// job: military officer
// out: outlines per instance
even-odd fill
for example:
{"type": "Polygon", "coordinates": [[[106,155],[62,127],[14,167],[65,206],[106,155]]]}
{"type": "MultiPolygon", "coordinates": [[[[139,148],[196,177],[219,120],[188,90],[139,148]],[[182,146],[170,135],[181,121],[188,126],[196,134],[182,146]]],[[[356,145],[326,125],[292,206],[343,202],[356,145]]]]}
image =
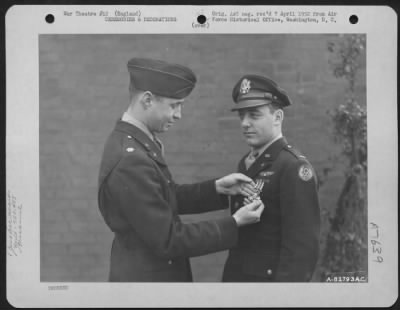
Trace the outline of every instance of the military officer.
{"type": "Polygon", "coordinates": [[[100,168],[98,198],[99,209],[106,223],[115,235],[112,245],[109,280],[115,282],[184,282],[192,280],[188,257],[205,254],[226,249],[236,244],[239,226],[255,223],[259,220],[264,207],[260,200],[250,203],[233,214],[220,219],[188,224],[182,224],[179,214],[205,212],[223,207],[221,194],[236,194],[241,193],[246,196],[254,192],[251,179],[239,173],[235,173],[219,179],[190,185],[179,185],[175,184],[163,156],[163,146],[154,134],[167,131],[181,116],[181,109],[185,97],[189,95],[196,83],[196,78],[191,70],[183,66],[150,59],[134,58],[128,62],[128,70],[130,74],[130,105],[116,125],[106,142],[100,168]]]}
{"type": "MultiPolygon", "coordinates": [[[[309,161],[282,136],[282,123],[284,116],[283,108],[292,104],[285,91],[269,78],[256,75],[245,75],[235,84],[232,95],[235,106],[232,110],[238,112],[244,137],[251,151],[239,161],[238,171],[254,179],[261,191],[260,196],[265,206],[260,222],[254,225],[240,228],[238,244],[230,250],[224,269],[223,282],[303,282],[310,280],[316,265],[319,248],[320,214],[317,190],[317,181],[315,173],[309,161]]],[[[232,213],[250,200],[241,195],[234,195],[231,200],[232,213]]]]}

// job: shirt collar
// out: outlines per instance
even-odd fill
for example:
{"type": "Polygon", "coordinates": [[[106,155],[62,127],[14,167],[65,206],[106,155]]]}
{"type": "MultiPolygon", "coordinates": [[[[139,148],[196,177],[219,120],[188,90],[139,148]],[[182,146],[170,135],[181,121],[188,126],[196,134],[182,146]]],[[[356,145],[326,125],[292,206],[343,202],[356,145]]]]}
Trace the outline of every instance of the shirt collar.
{"type": "Polygon", "coordinates": [[[276,141],[283,137],[282,133],[280,133],[272,140],[268,143],[262,147],[258,149],[252,149],[250,153],[253,154],[256,152],[258,156],[263,153],[276,141]]]}
{"type": "Polygon", "coordinates": [[[125,111],[121,119],[123,121],[131,124],[135,126],[141,130],[152,140],[154,140],[154,136],[149,130],[145,124],[133,117],[126,112],[125,111]]]}

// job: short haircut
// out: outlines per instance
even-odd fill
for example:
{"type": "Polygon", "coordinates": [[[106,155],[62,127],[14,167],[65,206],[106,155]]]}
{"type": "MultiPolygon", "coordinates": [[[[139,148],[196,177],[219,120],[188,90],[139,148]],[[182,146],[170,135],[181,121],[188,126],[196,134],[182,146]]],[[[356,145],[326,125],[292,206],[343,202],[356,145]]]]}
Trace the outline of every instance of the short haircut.
{"type": "Polygon", "coordinates": [[[268,104],[267,105],[271,113],[273,113],[278,110],[279,110],[279,109],[283,111],[283,108],[277,104],[273,102],[268,104]]]}
{"type": "Polygon", "coordinates": [[[131,82],[129,85],[129,92],[130,100],[132,100],[132,99],[135,95],[137,91],[133,85],[132,84],[131,82]]]}
{"type": "MultiPolygon", "coordinates": [[[[132,98],[140,94],[143,94],[145,91],[135,88],[132,83],[129,86],[129,90],[130,100],[132,100],[132,98]]],[[[155,100],[160,101],[162,101],[164,97],[157,95],[151,92],[151,93],[155,99],[155,100]]]]}

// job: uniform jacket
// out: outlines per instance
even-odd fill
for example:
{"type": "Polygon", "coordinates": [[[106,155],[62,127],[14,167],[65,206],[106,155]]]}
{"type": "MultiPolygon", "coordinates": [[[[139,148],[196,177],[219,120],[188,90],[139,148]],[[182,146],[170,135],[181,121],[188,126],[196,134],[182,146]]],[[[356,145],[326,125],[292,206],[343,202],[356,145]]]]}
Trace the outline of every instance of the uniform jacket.
{"type": "Polygon", "coordinates": [[[173,180],[159,148],[142,130],[128,123],[119,121],[106,142],[100,169],[99,179],[98,203],[103,218],[115,235],[111,250],[110,281],[119,282],[184,282],[192,280],[188,257],[201,255],[226,249],[236,244],[238,228],[236,222],[231,216],[211,221],[187,224],[182,223],[178,214],[198,213],[214,210],[222,207],[221,200],[215,189],[215,184],[213,180],[191,185],[176,185],[173,180]]]}
{"type": "MultiPolygon", "coordinates": [[[[240,161],[238,171],[255,180],[261,178],[264,182],[264,186],[260,196],[265,206],[260,222],[256,224],[239,228],[239,238],[238,245],[230,250],[224,270],[223,281],[232,282],[276,282],[302,282],[310,280],[316,265],[319,248],[320,214],[317,192],[317,182],[315,173],[306,158],[286,142],[285,138],[280,138],[265,150],[247,170],[244,163],[245,157],[240,161]]],[[[231,200],[231,211],[235,212],[243,203],[243,196],[233,196],[231,200]]]]}

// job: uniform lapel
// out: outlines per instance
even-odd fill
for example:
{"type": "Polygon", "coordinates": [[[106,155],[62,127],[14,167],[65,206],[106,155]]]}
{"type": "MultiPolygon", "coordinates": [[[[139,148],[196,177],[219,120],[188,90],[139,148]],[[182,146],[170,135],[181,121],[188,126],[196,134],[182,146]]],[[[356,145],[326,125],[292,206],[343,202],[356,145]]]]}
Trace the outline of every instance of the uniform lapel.
{"type": "Polygon", "coordinates": [[[129,123],[120,120],[117,122],[116,129],[118,131],[124,132],[124,133],[133,138],[144,148],[150,158],[151,157],[155,161],[160,164],[166,166],[166,164],[160,148],[147,134],[137,127],[129,123]]]}
{"type": "MultiPolygon", "coordinates": [[[[276,141],[263,152],[249,168],[246,172],[245,174],[250,177],[253,178],[261,171],[269,168],[287,143],[286,139],[283,137],[276,141]]],[[[243,166],[244,164],[244,159],[243,161],[243,166]]]]}
{"type": "Polygon", "coordinates": [[[245,161],[246,157],[250,154],[248,152],[239,162],[238,168],[238,172],[241,173],[245,174],[247,173],[246,164],[245,166],[245,161]]]}

